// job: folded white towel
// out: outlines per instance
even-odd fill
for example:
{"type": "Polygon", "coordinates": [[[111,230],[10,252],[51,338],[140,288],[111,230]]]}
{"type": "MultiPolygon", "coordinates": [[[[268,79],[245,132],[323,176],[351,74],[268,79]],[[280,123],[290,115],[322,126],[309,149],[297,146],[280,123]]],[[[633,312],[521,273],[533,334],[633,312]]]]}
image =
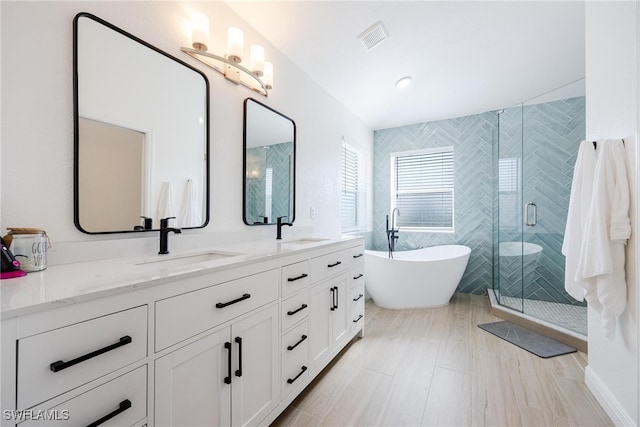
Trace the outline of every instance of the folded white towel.
{"type": "Polygon", "coordinates": [[[179,219],[180,227],[194,227],[202,225],[201,214],[197,197],[194,183],[192,179],[188,179],[186,182],[183,194],[180,214],[178,218],[179,219]]]}
{"type": "MultiPolygon", "coordinates": [[[[171,186],[170,182],[167,181],[162,183],[160,191],[158,200],[157,217],[158,223],[161,218],[175,217],[175,213],[172,198],[171,186]]],[[[175,227],[176,225],[175,219],[171,219],[168,224],[172,227],[175,227]]]]}

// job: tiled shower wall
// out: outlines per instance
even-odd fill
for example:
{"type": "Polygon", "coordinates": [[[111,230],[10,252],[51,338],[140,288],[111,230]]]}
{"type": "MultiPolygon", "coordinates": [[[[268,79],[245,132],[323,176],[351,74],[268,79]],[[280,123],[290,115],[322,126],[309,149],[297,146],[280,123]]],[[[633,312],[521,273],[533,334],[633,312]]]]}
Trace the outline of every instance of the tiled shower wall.
{"type": "MultiPolygon", "coordinates": [[[[494,177],[493,154],[498,142],[498,115],[492,111],[482,114],[375,131],[374,137],[374,207],[373,230],[370,247],[377,250],[386,250],[385,216],[389,214],[390,198],[390,153],[402,151],[445,146],[454,146],[455,233],[425,233],[400,231],[398,251],[445,244],[461,244],[471,247],[471,257],[458,289],[462,293],[484,294],[493,281],[493,258],[492,237],[494,221],[494,177]]],[[[524,127],[512,134],[521,140],[523,132],[525,148],[524,171],[525,198],[533,197],[539,201],[539,226],[534,235],[527,235],[524,239],[543,246],[543,256],[526,279],[529,298],[545,299],[548,295],[553,301],[568,302],[563,296],[563,281],[558,283],[557,278],[563,276],[564,259],[555,255],[562,243],[572,174],[579,142],[584,138],[584,97],[524,107],[524,127]]],[[[518,237],[501,234],[502,241],[518,237]]],[[[521,286],[522,279],[511,281],[514,286],[521,286]]]]}
{"type": "Polygon", "coordinates": [[[381,130],[374,132],[374,208],[372,249],[385,250],[387,245],[385,216],[389,214],[390,198],[390,153],[418,149],[448,146],[454,146],[454,233],[438,233],[406,232],[400,229],[397,250],[405,250],[447,244],[461,244],[471,247],[469,263],[458,290],[465,293],[484,294],[492,279],[492,142],[497,136],[497,114],[491,112],[476,115],[381,130]]]}
{"type": "Polygon", "coordinates": [[[517,259],[500,258],[500,291],[502,295],[569,304],[580,304],[564,291],[564,258],[561,251],[566,222],[574,167],[580,142],[585,138],[585,97],[577,97],[562,100],[507,109],[500,117],[500,158],[522,158],[522,186],[514,204],[500,197],[500,218],[499,237],[502,242],[522,240],[542,246],[542,252],[534,257],[525,257],[524,263],[517,259]],[[522,227],[522,205],[533,201],[537,206],[538,220],[536,227],[522,227]],[[506,211],[515,211],[517,219],[514,224],[504,218],[506,211]]]}

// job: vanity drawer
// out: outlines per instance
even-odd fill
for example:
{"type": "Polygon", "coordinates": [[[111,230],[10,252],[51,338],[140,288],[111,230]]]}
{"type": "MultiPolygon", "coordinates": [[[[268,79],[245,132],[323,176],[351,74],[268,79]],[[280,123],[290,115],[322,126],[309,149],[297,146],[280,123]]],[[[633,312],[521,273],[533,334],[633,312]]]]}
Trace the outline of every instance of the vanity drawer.
{"type": "Polygon", "coordinates": [[[99,425],[106,426],[130,426],[141,421],[146,417],[147,399],[146,393],[147,375],[147,367],[145,365],[136,369],[53,407],[42,406],[43,408],[34,409],[34,415],[37,411],[44,410],[50,417],[55,417],[55,421],[47,420],[30,420],[19,425],[22,427],[49,426],[86,426],[97,421],[106,416],[113,415],[109,420],[99,425]]]}
{"type": "Polygon", "coordinates": [[[29,408],[42,402],[132,363],[145,357],[147,349],[147,305],[93,319],[19,340],[18,347],[17,380],[18,380],[17,405],[19,409],[29,408]]]}
{"type": "Polygon", "coordinates": [[[360,326],[360,323],[364,321],[364,303],[365,299],[364,292],[364,287],[361,286],[351,290],[351,297],[350,301],[351,309],[351,318],[350,320],[351,326],[356,327],[360,326]]]}
{"type": "Polygon", "coordinates": [[[351,274],[350,287],[351,289],[360,288],[364,288],[364,268],[363,264],[358,266],[354,266],[351,270],[351,274]]]}
{"type": "Polygon", "coordinates": [[[362,245],[358,245],[349,249],[352,261],[352,265],[354,266],[359,265],[357,264],[362,265],[364,261],[364,248],[362,245]]]}
{"type": "Polygon", "coordinates": [[[282,297],[285,297],[305,288],[309,285],[310,279],[309,262],[306,260],[304,261],[288,265],[282,267],[281,281],[282,297]]]}
{"type": "Polygon", "coordinates": [[[283,336],[282,341],[282,394],[285,396],[308,375],[309,361],[309,349],[308,345],[309,337],[309,333],[308,322],[305,321],[283,336]]]}
{"type": "Polygon", "coordinates": [[[155,302],[156,312],[155,350],[159,351],[185,339],[237,317],[277,299],[278,295],[279,275],[278,268],[267,271],[155,302]]]}
{"type": "Polygon", "coordinates": [[[281,330],[285,331],[299,321],[308,317],[309,309],[309,291],[306,290],[291,297],[281,303],[281,330]]]}
{"type": "Polygon", "coordinates": [[[314,283],[318,282],[333,275],[344,271],[350,267],[350,262],[352,258],[351,249],[347,249],[342,251],[334,252],[329,254],[314,258],[310,260],[310,271],[314,283]]]}

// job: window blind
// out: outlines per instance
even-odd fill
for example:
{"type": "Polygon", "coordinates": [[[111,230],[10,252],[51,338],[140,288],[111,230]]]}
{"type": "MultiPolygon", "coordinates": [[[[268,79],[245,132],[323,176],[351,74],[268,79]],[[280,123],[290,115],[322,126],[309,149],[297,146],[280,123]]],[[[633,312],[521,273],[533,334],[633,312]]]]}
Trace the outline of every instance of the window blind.
{"type": "Polygon", "coordinates": [[[447,147],[442,149],[425,151],[404,155],[400,153],[392,159],[394,174],[392,178],[395,185],[392,191],[392,207],[399,208],[398,226],[413,228],[431,228],[452,229],[454,214],[454,160],[452,147],[447,147]]]}
{"type": "Polygon", "coordinates": [[[342,186],[341,209],[342,230],[358,227],[358,206],[359,162],[358,153],[354,150],[350,149],[346,144],[343,144],[342,169],[342,186]]]}

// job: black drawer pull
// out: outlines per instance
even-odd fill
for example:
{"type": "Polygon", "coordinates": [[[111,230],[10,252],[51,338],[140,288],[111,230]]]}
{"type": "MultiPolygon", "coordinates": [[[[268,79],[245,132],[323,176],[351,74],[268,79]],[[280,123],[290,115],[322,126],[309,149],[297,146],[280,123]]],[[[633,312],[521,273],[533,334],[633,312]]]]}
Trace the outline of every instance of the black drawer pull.
{"type": "Polygon", "coordinates": [[[58,372],[62,370],[92,358],[120,347],[128,344],[132,342],[132,338],[127,335],[120,338],[118,342],[103,348],[84,355],[72,360],[67,362],[59,361],[54,362],[50,364],[50,370],[54,372],[58,372]]]}
{"type": "Polygon", "coordinates": [[[309,276],[305,273],[304,273],[299,276],[287,279],[288,282],[293,282],[307,277],[309,276]]]}
{"type": "Polygon", "coordinates": [[[228,306],[239,302],[250,298],[251,296],[250,294],[244,293],[242,297],[235,299],[235,300],[224,303],[218,303],[216,304],[216,308],[223,308],[228,306]]]}
{"type": "Polygon", "coordinates": [[[331,297],[331,306],[330,310],[333,311],[336,309],[335,298],[335,287],[331,287],[330,289],[331,297]]]}
{"type": "Polygon", "coordinates": [[[298,309],[292,311],[288,311],[287,314],[287,315],[291,316],[294,315],[302,310],[303,310],[308,307],[306,304],[302,304],[298,309]]]}
{"type": "Polygon", "coordinates": [[[356,255],[353,255],[353,258],[359,258],[363,256],[363,255],[364,254],[360,253],[356,255]]]}
{"type": "Polygon", "coordinates": [[[358,294],[360,295],[352,300],[355,302],[362,298],[363,296],[363,294],[358,294]]]}
{"type": "Polygon", "coordinates": [[[287,383],[289,384],[293,384],[307,369],[307,367],[306,366],[302,366],[301,371],[292,379],[287,379],[287,383]]]}
{"type": "Polygon", "coordinates": [[[296,347],[307,339],[307,335],[302,335],[300,340],[295,344],[293,346],[289,346],[288,345],[287,350],[291,351],[296,348],[296,347]]]}
{"type": "Polygon", "coordinates": [[[357,276],[354,276],[353,279],[356,280],[361,278],[362,276],[363,278],[363,274],[362,273],[357,276]]]}
{"type": "Polygon", "coordinates": [[[362,316],[364,315],[360,314],[357,319],[353,320],[353,323],[356,323],[364,317],[362,316]]]}
{"type": "Polygon", "coordinates": [[[131,408],[132,404],[129,399],[125,399],[119,403],[119,408],[101,418],[90,424],[86,427],[96,427],[106,422],[111,419],[130,408],[131,408]]]}
{"type": "Polygon", "coordinates": [[[225,342],[224,346],[228,351],[228,374],[229,375],[224,378],[224,383],[227,384],[231,384],[231,374],[232,366],[231,368],[232,362],[232,354],[231,356],[232,351],[232,349],[231,351],[232,346],[231,342],[225,342]]]}
{"type": "Polygon", "coordinates": [[[332,264],[328,264],[327,267],[331,268],[339,265],[343,263],[340,261],[336,261],[336,262],[332,264]]]}
{"type": "Polygon", "coordinates": [[[242,377],[242,339],[241,337],[237,337],[236,336],[235,341],[238,345],[238,368],[235,372],[236,377],[242,377]]]}

